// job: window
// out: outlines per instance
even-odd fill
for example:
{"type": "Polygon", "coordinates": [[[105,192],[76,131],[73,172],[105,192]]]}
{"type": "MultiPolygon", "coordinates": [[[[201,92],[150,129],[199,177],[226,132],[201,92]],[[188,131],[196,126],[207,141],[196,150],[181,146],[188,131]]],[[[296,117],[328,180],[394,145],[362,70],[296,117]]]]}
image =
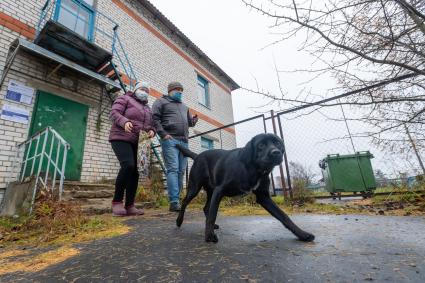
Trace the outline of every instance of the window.
{"type": "Polygon", "coordinates": [[[210,107],[209,90],[208,81],[206,80],[202,77],[198,75],[198,102],[203,105],[209,108],[210,107]]]}
{"type": "Polygon", "coordinates": [[[58,0],[55,13],[55,20],[80,35],[91,41],[93,37],[94,17],[93,0],[58,0]]]}
{"type": "Polygon", "coordinates": [[[210,139],[202,137],[201,138],[201,146],[202,150],[207,150],[214,149],[214,141],[210,139]]]}

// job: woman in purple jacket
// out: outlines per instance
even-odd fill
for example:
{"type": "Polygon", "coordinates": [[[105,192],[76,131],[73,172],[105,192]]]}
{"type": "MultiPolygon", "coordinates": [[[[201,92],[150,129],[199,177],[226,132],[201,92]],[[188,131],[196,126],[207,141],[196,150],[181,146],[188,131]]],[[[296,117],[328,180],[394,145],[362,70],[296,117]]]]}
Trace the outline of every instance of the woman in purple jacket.
{"type": "Polygon", "coordinates": [[[137,190],[139,174],[137,168],[137,150],[138,146],[139,132],[146,131],[151,139],[156,134],[154,129],[151,109],[148,105],[149,87],[146,83],[137,82],[133,92],[128,92],[124,95],[118,97],[113,103],[111,113],[112,125],[109,138],[112,148],[120,163],[120,168],[115,185],[115,192],[112,204],[112,211],[114,216],[135,215],[142,215],[144,211],[135,208],[134,203],[135,195],[137,190]],[[125,193],[125,205],[123,205],[124,191],[125,193]]]}

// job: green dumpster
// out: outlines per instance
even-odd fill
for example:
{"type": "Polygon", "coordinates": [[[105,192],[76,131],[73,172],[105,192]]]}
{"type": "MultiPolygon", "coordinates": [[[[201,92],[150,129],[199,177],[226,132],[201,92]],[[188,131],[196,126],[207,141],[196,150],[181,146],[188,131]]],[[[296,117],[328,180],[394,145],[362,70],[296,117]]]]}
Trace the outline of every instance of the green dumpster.
{"type": "Polygon", "coordinates": [[[376,187],[375,179],[371,163],[371,159],[374,156],[368,151],[364,152],[357,152],[353,154],[346,155],[334,154],[329,155],[318,163],[321,168],[325,183],[325,187],[332,195],[343,192],[355,192],[353,193],[361,192],[365,196],[370,196],[376,187]]]}

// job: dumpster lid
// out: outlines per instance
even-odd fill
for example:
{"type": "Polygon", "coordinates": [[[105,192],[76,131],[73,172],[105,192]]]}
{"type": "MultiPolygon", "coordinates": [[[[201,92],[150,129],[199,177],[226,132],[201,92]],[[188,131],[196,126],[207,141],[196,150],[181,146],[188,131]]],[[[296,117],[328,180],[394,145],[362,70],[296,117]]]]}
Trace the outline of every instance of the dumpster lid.
{"type": "Polygon", "coordinates": [[[357,152],[354,154],[343,154],[345,155],[337,154],[328,154],[326,158],[322,159],[326,161],[329,160],[338,159],[349,158],[364,157],[368,157],[372,158],[375,156],[368,151],[359,151],[361,152],[357,152]]]}

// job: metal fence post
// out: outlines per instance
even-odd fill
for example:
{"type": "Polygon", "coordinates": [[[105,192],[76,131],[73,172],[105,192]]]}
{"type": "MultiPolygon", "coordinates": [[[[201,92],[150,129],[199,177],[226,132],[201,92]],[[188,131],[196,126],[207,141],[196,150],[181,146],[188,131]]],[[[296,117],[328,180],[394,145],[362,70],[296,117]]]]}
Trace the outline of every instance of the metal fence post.
{"type": "Polygon", "coordinates": [[[418,162],[421,168],[424,175],[425,175],[425,168],[419,153],[417,149],[416,145],[414,141],[406,124],[404,124],[404,127],[409,140],[412,146],[412,148],[418,160],[418,162]]]}
{"type": "MultiPolygon", "coordinates": [[[[275,196],[276,196],[276,189],[274,179],[273,173],[271,171],[271,180],[273,192],[272,195],[275,196]]],[[[262,116],[263,120],[264,133],[267,133],[267,127],[265,117],[264,115],[262,116]]]]}
{"type": "Polygon", "coordinates": [[[287,156],[285,142],[283,134],[283,131],[280,116],[278,113],[277,117],[279,128],[280,133],[284,146],[284,153],[283,151],[284,156],[284,160],[286,169],[287,177],[287,182],[289,190],[290,197],[292,200],[293,196],[292,183],[290,178],[290,174],[288,161],[287,156]]]}
{"type": "MultiPolygon", "coordinates": [[[[289,196],[288,195],[286,188],[285,177],[283,172],[283,168],[282,164],[279,164],[279,166],[280,176],[283,193],[285,198],[289,196]]],[[[271,111],[272,123],[273,127],[273,131],[275,135],[278,135],[275,121],[274,111],[272,109],[271,111]]],[[[284,138],[282,137],[281,137],[282,139],[284,138]]]]}

